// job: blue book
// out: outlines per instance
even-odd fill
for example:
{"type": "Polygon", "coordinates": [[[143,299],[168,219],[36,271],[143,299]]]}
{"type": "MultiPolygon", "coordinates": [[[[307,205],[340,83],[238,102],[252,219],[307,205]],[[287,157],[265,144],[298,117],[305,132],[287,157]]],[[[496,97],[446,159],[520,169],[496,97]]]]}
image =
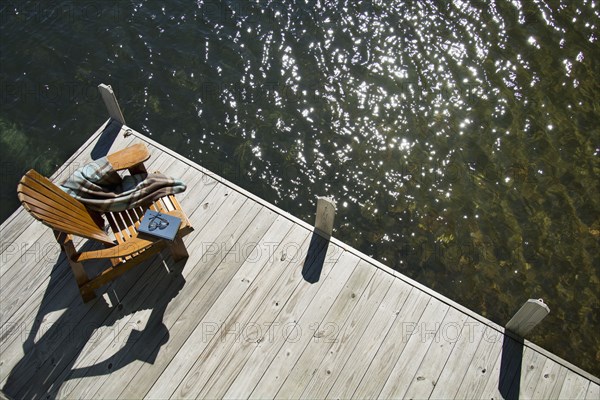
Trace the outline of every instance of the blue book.
{"type": "Polygon", "coordinates": [[[139,232],[144,234],[153,236],[170,241],[173,241],[179,229],[181,222],[180,218],[148,209],[145,213],[140,222],[138,229],[139,232]]]}

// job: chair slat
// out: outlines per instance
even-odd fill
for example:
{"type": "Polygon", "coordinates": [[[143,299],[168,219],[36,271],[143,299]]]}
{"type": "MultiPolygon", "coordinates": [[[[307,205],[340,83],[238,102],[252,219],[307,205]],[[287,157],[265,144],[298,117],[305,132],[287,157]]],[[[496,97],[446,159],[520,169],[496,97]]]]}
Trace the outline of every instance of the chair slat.
{"type": "Polygon", "coordinates": [[[120,228],[117,223],[112,212],[106,212],[105,216],[109,224],[118,243],[124,243],[125,241],[120,228]]]}
{"type": "Polygon", "coordinates": [[[167,197],[163,197],[162,200],[165,205],[165,208],[169,211],[175,210],[174,209],[174,207],[168,196],[167,197]]]}
{"type": "MultiPolygon", "coordinates": [[[[130,243],[132,240],[137,239],[137,231],[132,220],[131,220],[127,211],[122,211],[118,213],[125,226],[124,232],[130,236],[126,240],[127,243],[130,243]]],[[[130,257],[135,257],[139,255],[139,252],[136,252],[129,255],[125,256],[126,261],[130,257]]]]}
{"type": "Polygon", "coordinates": [[[166,213],[167,211],[166,206],[165,208],[164,204],[160,198],[153,203],[158,210],[158,211],[162,213],[166,213]]]}
{"type": "Polygon", "coordinates": [[[45,209],[60,218],[62,218],[74,224],[79,224],[84,225],[92,230],[101,230],[89,214],[85,215],[82,214],[69,209],[64,204],[58,203],[52,199],[32,189],[25,185],[21,185],[18,194],[21,201],[32,204],[41,209],[45,209]]]}
{"type": "MultiPolygon", "coordinates": [[[[102,231],[101,227],[97,225],[95,221],[85,208],[82,210],[73,206],[72,202],[67,202],[58,191],[63,192],[57,186],[55,191],[50,191],[45,187],[34,181],[25,179],[18,187],[17,191],[28,195],[51,208],[60,209],[69,215],[71,219],[80,221],[80,223],[85,224],[92,228],[102,231]]],[[[63,194],[68,196],[66,193],[63,194]]]]}
{"type": "Polygon", "coordinates": [[[129,210],[130,214],[133,217],[131,218],[135,218],[135,225],[136,231],[138,230],[140,223],[141,220],[144,214],[139,211],[140,208],[134,209],[136,208],[129,210]]]}
{"type": "Polygon", "coordinates": [[[33,199],[26,199],[26,196],[22,196],[23,204],[26,204],[29,211],[41,221],[47,220],[55,225],[59,223],[66,228],[62,231],[65,233],[73,233],[73,229],[77,228],[81,231],[87,232],[90,234],[99,234],[102,238],[105,233],[101,230],[100,230],[95,226],[90,226],[79,221],[72,219],[68,216],[54,210],[44,207],[39,207],[33,199]]]}
{"type": "Polygon", "coordinates": [[[141,219],[137,214],[134,209],[131,209],[126,211],[132,224],[132,227],[136,233],[137,234],[140,223],[140,219],[141,219]]]}
{"type": "Polygon", "coordinates": [[[136,238],[129,243],[128,246],[116,246],[105,249],[88,251],[78,256],[77,261],[83,261],[92,259],[121,258],[130,255],[137,254],[151,246],[158,244],[165,244],[158,239],[156,240],[149,240],[136,238]]]}
{"type": "MultiPolygon", "coordinates": [[[[29,170],[20,182],[24,183],[28,183],[33,182],[46,188],[48,192],[58,196],[71,205],[85,213],[87,211],[84,205],[80,202],[62,190],[48,179],[34,170],[29,170]]],[[[43,190],[38,190],[43,193],[43,190]]]]}
{"type": "Polygon", "coordinates": [[[127,233],[128,232],[130,236],[131,237],[135,237],[137,236],[137,232],[135,228],[135,224],[134,222],[127,211],[121,211],[119,214],[121,217],[125,225],[127,233]]]}
{"type": "Polygon", "coordinates": [[[112,240],[106,234],[102,228],[98,226],[85,207],[81,203],[64,192],[57,186],[34,170],[29,170],[21,180],[17,188],[19,198],[24,205],[36,206],[38,219],[51,218],[48,222],[52,227],[62,231],[97,240],[106,243],[112,243],[112,240]],[[48,213],[41,213],[40,210],[46,210],[48,213]]]}
{"type": "Polygon", "coordinates": [[[113,215],[117,224],[120,229],[120,233],[121,233],[124,239],[124,241],[126,241],[131,238],[131,234],[128,229],[127,225],[123,219],[121,213],[119,212],[114,212],[113,215]]]}
{"type": "MultiPolygon", "coordinates": [[[[127,210],[122,212],[123,218],[127,220],[128,226],[129,231],[132,233],[131,240],[138,240],[138,228],[140,223],[139,218],[137,218],[133,210],[127,210]]],[[[142,252],[146,250],[143,249],[137,252],[132,255],[134,257],[138,256],[142,252]]]]}
{"type": "MultiPolygon", "coordinates": [[[[124,244],[134,238],[129,230],[127,225],[123,219],[121,212],[113,212],[112,215],[116,225],[124,244]]],[[[123,257],[125,261],[129,260],[134,256],[128,255],[123,257]]],[[[134,236],[137,237],[137,232],[134,236]]]]}
{"type": "Polygon", "coordinates": [[[17,190],[19,192],[25,192],[31,194],[31,195],[40,199],[45,202],[43,199],[47,198],[49,202],[51,200],[57,204],[61,204],[68,208],[73,211],[71,213],[83,215],[89,214],[85,208],[81,209],[82,208],[77,207],[71,202],[64,199],[61,194],[55,191],[51,191],[46,187],[33,179],[23,178],[17,190]],[[33,194],[27,191],[29,187],[30,192],[31,190],[37,192],[37,194],[33,194]]]}
{"type": "Polygon", "coordinates": [[[56,230],[109,244],[114,243],[95,221],[87,210],[81,203],[64,192],[50,181],[34,170],[29,170],[21,180],[17,188],[18,196],[22,204],[37,219],[56,230]]]}
{"type": "Polygon", "coordinates": [[[71,234],[90,239],[93,239],[108,244],[114,244],[106,234],[96,231],[91,231],[80,226],[71,224],[55,217],[44,210],[40,210],[35,208],[32,208],[27,209],[31,214],[43,223],[51,228],[61,232],[71,234]]]}

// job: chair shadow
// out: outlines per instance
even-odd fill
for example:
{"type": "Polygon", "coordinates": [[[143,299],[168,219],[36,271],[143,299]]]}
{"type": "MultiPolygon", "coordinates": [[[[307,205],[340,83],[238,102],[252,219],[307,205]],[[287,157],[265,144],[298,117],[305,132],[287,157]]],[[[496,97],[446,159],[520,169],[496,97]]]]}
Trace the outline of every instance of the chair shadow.
{"type": "MultiPolygon", "coordinates": [[[[166,267],[161,255],[149,260],[112,282],[107,288],[120,302],[109,305],[99,290],[97,298],[88,303],[83,303],[68,264],[62,252],[52,270],[50,280],[32,327],[23,343],[24,354],[12,369],[2,390],[11,397],[22,399],[39,398],[52,399],[57,397],[63,384],[72,379],[110,374],[137,360],[153,364],[161,348],[169,340],[169,331],[162,321],[169,302],[176,297],[186,282],[181,273],[186,261],[174,262],[170,257],[166,267]],[[96,346],[103,346],[98,330],[106,334],[109,329],[105,348],[100,348],[99,357],[89,366],[73,368],[85,348],[88,353],[96,346]],[[150,315],[143,330],[138,330],[136,322],[114,325],[120,320],[138,311],[151,309],[150,315]],[[44,320],[51,312],[64,310],[59,318],[48,327],[44,326],[44,320]],[[119,349],[107,358],[103,356],[115,345],[119,349]],[[129,331],[129,337],[122,338],[129,331]]],[[[95,247],[88,242],[83,247],[89,249],[95,247]]]]}
{"type": "Polygon", "coordinates": [[[501,362],[498,387],[499,391],[505,400],[515,400],[519,399],[521,380],[521,372],[523,356],[523,338],[505,333],[502,346],[501,362]]]}
{"type": "Polygon", "coordinates": [[[314,283],[319,282],[329,244],[329,239],[322,236],[314,232],[313,232],[303,267],[302,271],[302,275],[305,280],[310,283],[314,283]]]}

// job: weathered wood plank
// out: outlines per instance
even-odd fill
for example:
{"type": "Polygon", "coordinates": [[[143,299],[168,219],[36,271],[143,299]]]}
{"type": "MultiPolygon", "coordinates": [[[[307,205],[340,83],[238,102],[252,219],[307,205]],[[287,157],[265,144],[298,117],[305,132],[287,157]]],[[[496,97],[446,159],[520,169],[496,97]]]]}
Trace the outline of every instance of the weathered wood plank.
{"type": "MultiPolygon", "coordinates": [[[[276,240],[286,233],[292,227],[288,224],[279,224],[280,228],[274,227],[273,229],[267,230],[270,225],[268,215],[266,210],[262,209],[257,215],[252,226],[249,230],[255,229],[253,233],[257,233],[257,236],[253,236],[253,240],[259,240],[259,242],[253,241],[250,250],[261,244],[265,241],[276,240]],[[269,224],[265,227],[259,228],[260,224],[269,224]],[[265,236],[260,237],[260,232],[265,232],[265,236]]],[[[195,361],[196,355],[201,352],[195,349],[203,345],[202,321],[197,329],[193,331],[169,365],[170,366],[174,365],[182,359],[178,357],[183,356],[184,364],[186,360],[195,361]],[[193,335],[198,331],[198,336],[193,335]]],[[[231,249],[222,260],[218,268],[223,270],[227,268],[227,263],[242,265],[236,274],[247,275],[255,265],[251,251],[247,252],[239,249],[231,249]]],[[[74,398],[84,398],[89,397],[104,386],[104,379],[95,378],[93,384],[79,385],[77,391],[72,391],[67,394],[67,397],[74,398]]],[[[210,309],[217,308],[230,299],[221,294],[210,309]]],[[[235,282],[235,277],[226,281],[228,283],[235,282]]],[[[188,370],[190,365],[185,365],[184,371],[188,370]]],[[[127,371],[119,371],[124,374],[127,371]]],[[[167,368],[166,373],[170,370],[167,368]]],[[[240,223],[243,221],[239,219],[240,223]]]]}
{"type": "MultiPolygon", "coordinates": [[[[347,351],[349,357],[346,362],[329,391],[323,395],[324,390],[319,389],[316,393],[315,398],[332,398],[343,399],[350,398],[356,389],[380,346],[402,309],[413,287],[395,278],[386,296],[354,349],[347,351]]],[[[313,390],[309,388],[308,394],[312,394],[313,390]]],[[[319,385],[325,389],[327,385],[321,384],[319,385]]]]}
{"type": "Polygon", "coordinates": [[[504,341],[508,340],[508,349],[504,342],[503,347],[493,365],[486,373],[487,380],[482,390],[476,392],[476,398],[486,398],[487,395],[490,398],[515,398],[520,385],[513,386],[514,381],[519,378],[520,369],[517,364],[519,360],[519,355],[515,353],[514,349],[515,343],[505,337],[504,341]]]}
{"type": "MultiPolygon", "coordinates": [[[[359,263],[346,285],[339,294],[334,304],[317,327],[312,339],[308,338],[304,350],[294,352],[300,355],[297,360],[286,355],[278,355],[290,368],[289,373],[282,373],[281,368],[277,372],[278,376],[287,376],[277,393],[276,398],[284,399],[301,397],[302,393],[317,370],[316,366],[322,361],[324,355],[328,353],[336,342],[340,341],[343,334],[343,328],[364,296],[381,294],[381,299],[386,294],[389,287],[380,287],[385,284],[385,277],[381,271],[376,271],[365,264],[359,263]],[[373,293],[378,287],[383,293],[373,293]]],[[[290,351],[289,346],[285,352],[290,351]]],[[[311,325],[305,325],[310,329],[311,325]]],[[[277,363],[277,357],[273,363],[277,363]]]]}
{"type": "MultiPolygon", "coordinates": [[[[215,338],[222,343],[205,352],[208,362],[197,361],[186,377],[186,381],[193,375],[198,377],[188,391],[189,394],[199,398],[221,398],[227,389],[226,382],[232,382],[236,375],[236,370],[227,368],[242,364],[230,364],[232,358],[243,359],[248,347],[265,339],[265,332],[270,326],[273,316],[266,322],[258,313],[260,305],[264,303],[268,295],[272,293],[273,286],[285,273],[285,266],[289,270],[294,267],[290,264],[296,255],[290,252],[289,256],[283,257],[281,256],[288,251],[290,240],[298,240],[303,241],[308,238],[306,230],[295,225],[291,232],[280,244],[273,254],[272,260],[265,266],[255,281],[258,285],[252,285],[246,292],[236,307],[228,316],[215,338]],[[279,269],[277,273],[273,268],[279,269]]],[[[298,252],[297,263],[305,254],[298,252]]],[[[279,306],[271,307],[267,308],[278,310],[279,306]]],[[[180,389],[183,389],[184,385],[180,385],[180,389]]]]}
{"type": "Polygon", "coordinates": [[[569,370],[559,365],[559,369],[558,373],[556,377],[556,381],[549,396],[549,398],[557,398],[558,400],[563,385],[569,370]]]}
{"type": "Polygon", "coordinates": [[[454,398],[478,347],[483,337],[486,326],[470,318],[464,324],[461,334],[448,359],[441,374],[438,378],[437,382],[433,391],[429,397],[431,399],[445,399],[454,398]]]}
{"type": "MultiPolygon", "coordinates": [[[[26,314],[26,305],[34,301],[34,295],[40,296],[45,293],[51,280],[55,282],[62,280],[63,276],[69,276],[74,280],[66,259],[64,254],[57,253],[55,257],[50,256],[28,263],[25,260],[21,268],[26,269],[30,264],[32,267],[31,282],[22,282],[19,286],[16,282],[12,287],[9,283],[6,292],[2,291],[3,301],[0,302],[0,309],[1,319],[3,327],[19,326],[24,322],[23,319],[28,319],[28,314],[26,314]]],[[[10,331],[3,328],[1,343],[2,352],[12,338],[10,331]]],[[[54,238],[50,238],[54,241],[53,246],[59,247],[54,238]]]]}
{"type": "MultiPolygon", "coordinates": [[[[63,384],[65,371],[70,371],[70,366],[90,338],[96,328],[112,325],[107,320],[111,313],[111,309],[103,298],[99,297],[86,304],[80,302],[62,313],[62,317],[46,331],[42,339],[35,346],[12,370],[4,387],[8,393],[18,398],[38,397],[58,388],[63,384]],[[69,316],[82,319],[78,324],[70,324],[69,316]]],[[[126,275],[121,279],[113,282],[112,287],[118,288],[121,293],[125,293],[134,286],[136,279],[145,270],[139,269],[132,274],[126,275]]]]}
{"type": "Polygon", "coordinates": [[[428,304],[420,319],[417,321],[405,347],[382,390],[379,395],[381,398],[402,398],[413,378],[426,353],[434,341],[442,323],[447,314],[449,307],[443,302],[432,299],[428,304]]]}
{"type": "Polygon", "coordinates": [[[579,375],[571,371],[567,371],[566,376],[558,397],[560,399],[585,399],[588,389],[590,385],[590,381],[579,375]]]}
{"type": "MultiPolygon", "coordinates": [[[[41,293],[37,301],[40,312],[31,311],[29,315],[16,322],[9,328],[14,328],[7,336],[0,355],[2,365],[0,369],[0,385],[5,385],[9,375],[18,364],[28,364],[33,362],[32,353],[47,354],[45,350],[48,345],[47,339],[42,340],[41,337],[49,332],[56,338],[57,334],[51,329],[55,320],[59,319],[62,314],[59,310],[70,308],[76,297],[80,296],[76,285],[68,285],[73,277],[64,273],[53,287],[50,300],[46,300],[45,293],[41,293]],[[61,296],[54,300],[58,292],[61,296]]],[[[65,263],[64,268],[68,268],[65,263]]]]}
{"type": "Polygon", "coordinates": [[[468,317],[457,310],[450,308],[440,326],[433,341],[430,346],[405,393],[403,393],[403,397],[408,398],[429,398],[438,383],[438,380],[454,347],[459,340],[461,335],[469,336],[470,325],[464,325],[468,317]]]}
{"type": "Polygon", "coordinates": [[[221,353],[227,345],[226,340],[231,336],[236,340],[244,340],[243,331],[245,324],[244,312],[254,312],[253,308],[248,311],[245,307],[237,308],[246,291],[261,273],[266,264],[274,258],[273,249],[269,247],[274,243],[280,244],[292,227],[292,223],[284,218],[278,217],[273,226],[263,237],[260,242],[238,243],[238,252],[242,252],[250,246],[257,250],[258,257],[250,255],[246,260],[202,320],[188,338],[177,355],[173,359],[154,385],[146,397],[151,398],[166,398],[172,396],[177,389],[176,397],[190,397],[195,396],[195,391],[201,390],[196,385],[203,385],[220,362],[221,353]],[[211,336],[207,335],[207,329],[211,331],[211,336]]]}
{"type": "Polygon", "coordinates": [[[534,393],[533,398],[557,398],[565,378],[567,372],[560,365],[551,359],[547,358],[544,364],[541,377],[537,383],[534,393]],[[554,388],[558,386],[558,391],[554,388]],[[552,396],[553,392],[555,396],[552,396]]]}
{"type": "Polygon", "coordinates": [[[144,335],[146,325],[148,320],[153,318],[154,312],[161,309],[162,305],[166,303],[165,297],[171,297],[177,295],[177,288],[183,283],[176,274],[170,274],[166,268],[162,257],[157,257],[153,261],[147,274],[137,281],[131,291],[127,293],[120,300],[121,313],[114,309],[106,319],[112,323],[108,326],[102,326],[94,331],[93,340],[83,344],[76,359],[62,373],[55,381],[61,383],[50,388],[47,393],[53,397],[64,398],[85,398],[78,394],[76,389],[88,388],[101,382],[111,373],[119,374],[119,361],[127,347],[144,335]],[[153,310],[148,309],[149,304],[153,306],[153,310]]]}
{"type": "MultiPolygon", "coordinates": [[[[312,370],[311,375],[305,384],[305,388],[299,397],[306,398],[325,398],[345,364],[370,324],[377,322],[374,317],[388,294],[392,284],[396,279],[383,271],[377,270],[374,277],[345,323],[336,338],[331,344],[317,342],[318,347],[311,343],[304,352],[312,352],[316,359],[321,358],[320,363],[316,362],[308,368],[312,370]]],[[[369,357],[369,354],[363,354],[363,358],[369,357]]]]}
{"type": "Polygon", "coordinates": [[[374,399],[378,398],[381,391],[409,340],[410,336],[426,308],[430,300],[430,296],[419,290],[412,290],[388,334],[381,345],[358,386],[352,396],[353,398],[374,399]]]}
{"type": "Polygon", "coordinates": [[[502,346],[502,340],[503,334],[492,327],[487,327],[473,357],[472,361],[469,365],[460,385],[455,395],[456,398],[479,398],[481,393],[484,389],[489,377],[491,369],[499,358],[500,353],[502,346]]]}
{"type": "MultiPolygon", "coordinates": [[[[208,248],[204,251],[193,247],[198,240],[193,241],[189,249],[190,255],[206,253],[206,257],[202,257],[198,263],[196,268],[198,272],[189,279],[189,286],[184,287],[184,290],[189,287],[191,292],[182,292],[165,318],[165,324],[169,330],[170,337],[168,346],[159,353],[156,361],[152,368],[144,364],[137,364],[135,375],[131,380],[134,384],[119,386],[122,390],[119,396],[125,398],[139,398],[144,396],[150,389],[181,348],[191,333],[202,319],[242,264],[244,260],[229,260],[225,263],[220,263],[239,240],[244,242],[256,237],[261,237],[264,232],[256,232],[268,228],[274,221],[276,217],[267,210],[262,210],[257,203],[249,201],[241,207],[229,207],[233,211],[239,211],[239,215],[243,218],[259,209],[262,215],[255,225],[250,226],[248,230],[237,225],[244,221],[232,217],[223,220],[231,220],[227,229],[217,237],[207,239],[208,248]],[[213,247],[217,245],[220,249],[213,247]]],[[[232,192],[231,197],[242,197],[232,192]]]]}
{"type": "MultiPolygon", "coordinates": [[[[73,278],[66,261],[62,262],[54,272],[48,283],[45,288],[40,287],[34,293],[29,295],[28,306],[23,314],[15,314],[12,319],[14,324],[14,331],[8,332],[3,343],[1,355],[2,363],[0,370],[0,382],[5,382],[13,367],[19,363],[32,362],[31,352],[48,354],[47,345],[60,341],[61,334],[66,334],[66,330],[55,332],[52,328],[55,322],[60,319],[66,311],[60,311],[74,307],[76,299],[81,299],[78,288],[73,282],[73,278]],[[53,332],[55,341],[51,342],[41,338],[48,332],[53,332]]],[[[41,361],[41,356],[37,354],[37,362],[41,361]]],[[[74,317],[73,322],[78,320],[74,317]]]]}
{"type": "Polygon", "coordinates": [[[600,385],[594,382],[590,382],[585,398],[587,400],[595,400],[600,399],[600,385]]]}
{"type": "MultiPolygon", "coordinates": [[[[212,190],[217,189],[214,185],[199,185],[198,187],[202,188],[208,192],[207,196],[203,201],[201,196],[194,200],[198,204],[198,208],[193,213],[189,215],[193,225],[197,230],[183,240],[186,241],[196,238],[209,237],[215,232],[214,228],[210,225],[210,221],[218,220],[220,218],[215,215],[223,216],[221,205],[226,197],[223,197],[227,190],[212,190]]],[[[186,268],[184,268],[183,274],[189,274],[191,267],[186,263],[186,268]]],[[[197,187],[192,187],[192,192],[195,188],[197,187]]],[[[163,333],[158,330],[161,334],[163,333]]]]}
{"type": "Polygon", "coordinates": [[[292,270],[293,274],[288,276],[278,284],[266,304],[272,304],[276,306],[275,318],[266,334],[269,339],[261,341],[251,348],[251,354],[247,357],[246,362],[224,397],[246,397],[252,392],[283,347],[292,343],[313,332],[300,330],[300,322],[310,318],[310,323],[321,320],[337,296],[340,289],[351,275],[359,260],[346,252],[340,253],[339,246],[328,246],[324,262],[319,255],[321,251],[311,256],[309,262],[313,268],[318,268],[318,263],[323,262],[321,280],[317,283],[312,284],[302,278],[298,269],[292,270]],[[316,308],[310,307],[316,314],[307,315],[307,310],[311,304],[321,305],[316,308]],[[292,289],[292,295],[287,297],[292,289]],[[282,302],[287,298],[286,304],[282,302]]]}
{"type": "Polygon", "coordinates": [[[540,378],[546,357],[526,346],[524,349],[523,356],[520,380],[519,397],[522,398],[533,398],[533,393],[535,389],[535,386],[540,378]]]}
{"type": "Polygon", "coordinates": [[[540,377],[537,381],[533,382],[533,390],[530,391],[531,395],[531,398],[542,398],[541,396],[547,389],[547,396],[551,391],[553,386],[556,378],[555,375],[558,369],[558,365],[552,360],[548,358],[544,358],[542,361],[540,377]],[[548,390],[548,386],[550,387],[548,390]]]}
{"type": "MultiPolygon", "coordinates": [[[[134,343],[126,354],[115,362],[116,366],[121,368],[118,374],[111,375],[108,379],[108,383],[103,386],[97,384],[92,388],[86,388],[84,393],[93,393],[92,389],[97,389],[102,397],[106,395],[109,397],[114,398],[122,391],[132,377],[136,376],[145,365],[144,363],[136,361],[132,363],[128,364],[128,356],[131,355],[136,360],[143,360],[153,353],[155,346],[160,347],[163,343],[159,341],[166,333],[160,329],[163,325],[155,324],[151,326],[147,325],[146,329],[150,332],[147,336],[159,342],[154,342],[141,341],[134,343]]],[[[196,262],[202,263],[201,267],[206,267],[211,269],[211,261],[214,255],[205,257],[190,257],[183,272],[184,279],[189,280],[179,296],[192,296],[187,290],[196,290],[194,283],[199,279],[198,275],[193,275],[191,279],[188,274],[196,269],[196,262]],[[192,268],[186,268],[192,263],[192,268]]],[[[170,310],[168,315],[163,320],[164,325],[168,327],[178,322],[178,318],[189,301],[186,303],[177,303],[178,305],[170,310]]],[[[226,214],[221,213],[218,218],[209,220],[206,226],[210,226],[220,219],[230,219],[226,214]]],[[[203,206],[211,203],[212,199],[206,199],[208,200],[203,206]]],[[[209,232],[208,236],[216,234],[213,229],[213,232],[209,232]]],[[[195,238],[192,240],[204,240],[199,238],[195,238]]],[[[233,206],[229,211],[236,210],[233,206]]],[[[247,207],[244,212],[248,211],[247,207]]],[[[203,279],[207,279],[205,275],[203,279]]]]}
{"type": "MultiPolygon", "coordinates": [[[[316,268],[321,259],[312,252],[320,251],[324,254],[326,250],[324,246],[309,251],[311,241],[309,236],[303,236],[302,241],[298,240],[286,243],[286,247],[290,247],[296,255],[286,250],[284,263],[289,257],[295,257],[289,261],[286,269],[264,282],[264,295],[256,299],[252,304],[248,303],[248,307],[255,310],[245,326],[263,327],[257,340],[234,341],[228,338],[232,343],[226,354],[221,356],[221,362],[197,396],[201,398],[222,398],[238,376],[241,370],[247,363],[257,346],[266,341],[273,343],[279,334],[283,340],[286,325],[282,325],[281,313],[284,313],[289,304],[296,304],[296,308],[306,307],[295,300],[300,297],[306,306],[313,298],[319,286],[311,284],[302,278],[300,272],[306,262],[311,263],[316,268]],[[275,319],[279,317],[279,322],[275,319]]],[[[329,274],[339,255],[334,252],[329,252],[323,260],[322,280],[329,274]]],[[[296,228],[303,229],[300,225],[295,224],[296,228]]]]}
{"type": "MultiPolygon", "coordinates": [[[[324,307],[322,302],[312,302],[298,323],[299,331],[303,333],[298,339],[285,344],[271,363],[251,395],[252,398],[273,398],[297,398],[301,393],[311,372],[311,364],[315,355],[322,354],[319,349],[315,352],[305,351],[307,347],[314,346],[321,349],[319,345],[324,343],[328,348],[339,334],[339,330],[358,301],[374,275],[375,271],[366,264],[359,262],[341,290],[332,291],[334,301],[331,307],[324,307]]],[[[336,275],[330,277],[335,279],[336,275]]]]}
{"type": "MultiPolygon", "coordinates": [[[[167,331],[172,322],[167,317],[172,314],[166,314],[161,320],[155,320],[147,323],[145,332],[148,332],[143,339],[132,342],[118,357],[112,360],[113,370],[120,370],[119,373],[110,375],[111,379],[127,378],[127,381],[131,379],[140,366],[138,360],[146,360],[150,357],[154,357],[153,352],[164,344],[163,338],[171,333],[167,331]]],[[[178,305],[178,301],[184,293],[188,294],[183,300],[187,306],[193,296],[190,296],[189,291],[197,291],[198,287],[184,285],[177,297],[169,302],[168,306],[178,305]]],[[[199,271],[192,267],[186,261],[187,272],[185,267],[182,273],[183,280],[188,280],[190,272],[197,273],[199,271]]],[[[206,230],[199,232],[209,238],[215,230],[209,223],[206,230]]],[[[249,211],[248,218],[253,219],[259,210],[250,211],[247,207],[244,211],[249,211]]],[[[66,385],[62,389],[61,393],[67,393],[74,388],[70,385],[66,385]]],[[[218,220],[215,215],[220,214],[225,204],[213,214],[211,220],[218,220]]],[[[217,257],[211,257],[207,262],[213,261],[213,265],[218,264],[217,257]]],[[[110,386],[104,390],[114,389],[118,389],[122,390],[122,386],[115,387],[110,386]]],[[[199,255],[197,255],[197,260],[187,260],[190,261],[201,261],[199,255]]],[[[176,315],[180,317],[181,311],[177,313],[175,308],[176,315]]],[[[229,226],[229,232],[238,227],[233,228],[229,226]]],[[[241,220],[237,222],[245,222],[241,220]]],[[[217,233],[221,232],[217,229],[217,233]]]]}

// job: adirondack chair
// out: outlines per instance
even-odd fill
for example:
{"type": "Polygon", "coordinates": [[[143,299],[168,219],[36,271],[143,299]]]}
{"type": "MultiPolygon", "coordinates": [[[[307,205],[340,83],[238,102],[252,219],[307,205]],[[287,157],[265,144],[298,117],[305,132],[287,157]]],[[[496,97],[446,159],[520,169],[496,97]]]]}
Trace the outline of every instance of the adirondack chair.
{"type": "MultiPolygon", "coordinates": [[[[95,297],[94,290],[115,279],[127,271],[168,247],[175,262],[188,256],[182,237],[192,232],[193,228],[174,195],[164,197],[145,207],[140,207],[119,212],[100,213],[87,209],[82,203],[66,193],[48,179],[32,169],[27,172],[20,181],[17,190],[19,199],[24,208],[35,218],[53,229],[56,238],[66,255],[84,302],[88,302],[95,297]],[[148,207],[153,210],[179,217],[182,221],[180,228],[174,241],[170,242],[164,240],[138,236],[137,228],[144,213],[148,207]],[[104,245],[104,249],[79,252],[75,248],[73,235],[99,242],[104,245]],[[91,260],[102,260],[107,266],[94,278],[89,277],[82,263],[91,260]],[[109,236],[109,229],[104,230],[107,222],[113,235],[109,236]]],[[[115,170],[128,170],[132,173],[146,172],[143,162],[151,156],[144,144],[137,144],[107,156],[108,161],[115,170]]]]}

